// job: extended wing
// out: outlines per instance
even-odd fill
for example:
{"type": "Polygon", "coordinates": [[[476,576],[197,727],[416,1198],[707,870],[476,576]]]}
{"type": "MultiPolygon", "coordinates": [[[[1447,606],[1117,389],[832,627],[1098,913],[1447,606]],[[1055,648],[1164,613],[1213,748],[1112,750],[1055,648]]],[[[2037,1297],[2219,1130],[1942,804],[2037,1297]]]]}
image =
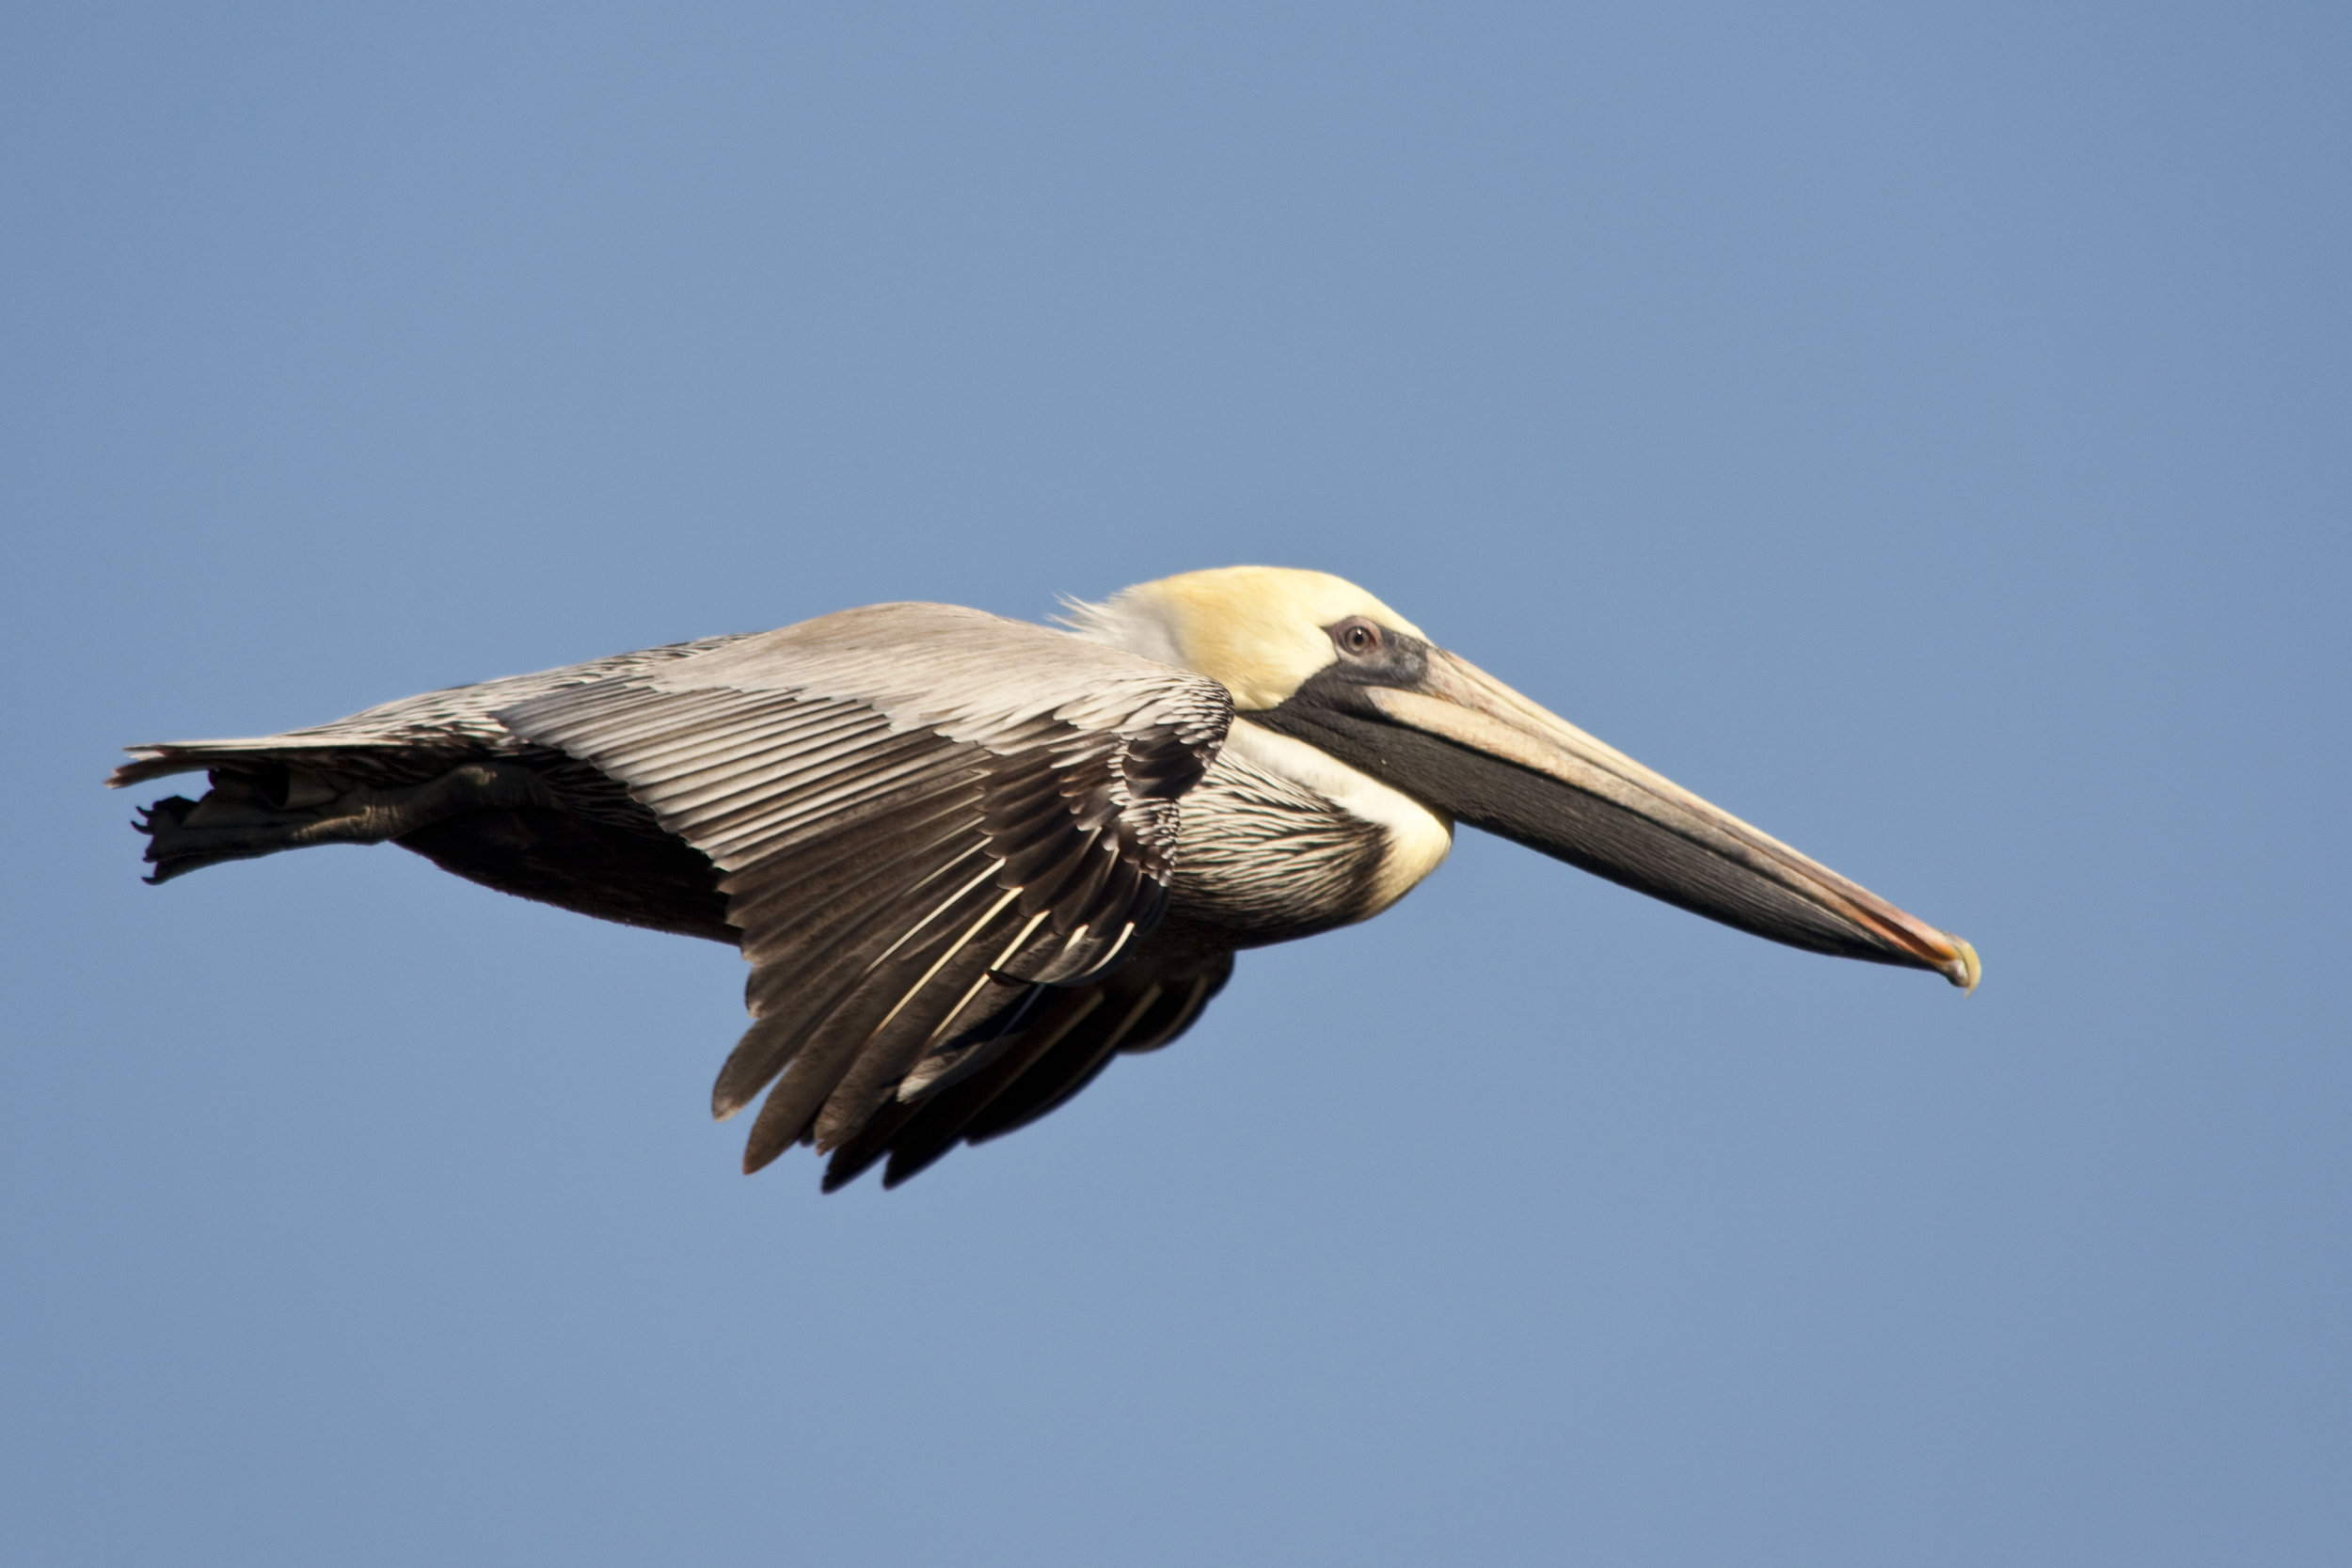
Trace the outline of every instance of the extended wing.
{"type": "Polygon", "coordinates": [[[516,737],[593,764],[713,863],[752,970],[746,1001],[755,1019],[713,1086],[713,1112],[728,1117],[772,1085],[747,1143],[745,1167],[755,1170],[798,1140],[842,1148],[904,1093],[945,1095],[1041,1037],[1027,1022],[1056,990],[1089,994],[1164,912],[1180,804],[1220,747],[1232,709],[1216,682],[1061,633],[954,607],[905,603],[851,610],[727,644],[625,677],[534,696],[495,715],[516,737]]]}

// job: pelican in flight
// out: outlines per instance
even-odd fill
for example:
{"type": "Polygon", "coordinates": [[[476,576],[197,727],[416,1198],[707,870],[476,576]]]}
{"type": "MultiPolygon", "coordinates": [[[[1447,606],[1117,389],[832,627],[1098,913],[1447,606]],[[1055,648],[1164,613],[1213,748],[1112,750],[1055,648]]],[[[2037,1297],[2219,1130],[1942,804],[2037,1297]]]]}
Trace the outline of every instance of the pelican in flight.
{"type": "Polygon", "coordinates": [[[1062,630],[929,602],[855,608],[767,633],[712,638],[405,699],[327,724],[265,737],[135,746],[114,786],[206,768],[206,794],[160,800],[141,815],[154,883],[217,863],[319,844],[393,842],[471,881],[594,916],[735,944],[748,962],[748,1028],[716,1078],[712,1110],[725,1119],[766,1092],[744,1148],[747,1173],[800,1143],[826,1153],[829,1192],[882,1162],[893,1187],[949,1151],[1025,1126],[1078,1094],[1115,1055],[1158,1049],[1185,1032],[1227,981],[1238,950],[1305,937],[1377,915],[1431,873],[1463,821],[1705,916],[1796,948],[1933,971],[1970,990],[1979,975],[1974,950],[1614,751],[1442,648],[1365,591],[1321,572],[1240,566],[1175,576],[1071,609],[1062,630]]]}

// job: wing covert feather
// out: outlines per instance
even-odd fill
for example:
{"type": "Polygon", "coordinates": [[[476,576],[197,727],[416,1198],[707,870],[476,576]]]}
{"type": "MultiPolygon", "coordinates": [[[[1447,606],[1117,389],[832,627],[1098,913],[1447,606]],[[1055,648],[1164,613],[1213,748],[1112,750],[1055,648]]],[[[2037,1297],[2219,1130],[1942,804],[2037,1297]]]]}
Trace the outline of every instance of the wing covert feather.
{"type": "Polygon", "coordinates": [[[612,679],[533,695],[495,714],[512,734],[595,765],[715,863],[752,972],[745,995],[754,1021],[714,1085],[714,1113],[727,1117],[773,1084],[745,1149],[749,1170],[803,1139],[838,1148],[898,1103],[893,1097],[928,1053],[995,1006],[1005,986],[1084,986],[1105,976],[1163,915],[1183,795],[1197,784],[1222,744],[1232,708],[1224,687],[1198,675],[1063,633],[952,606],[908,604],[870,607],[728,642],[612,679]]]}

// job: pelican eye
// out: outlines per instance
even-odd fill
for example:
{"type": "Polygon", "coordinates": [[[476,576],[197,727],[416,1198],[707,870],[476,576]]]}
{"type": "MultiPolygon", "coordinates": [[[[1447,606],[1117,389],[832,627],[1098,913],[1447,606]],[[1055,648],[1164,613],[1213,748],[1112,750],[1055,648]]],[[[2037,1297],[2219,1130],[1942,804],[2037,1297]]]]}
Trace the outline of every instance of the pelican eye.
{"type": "Polygon", "coordinates": [[[1341,652],[1353,657],[1368,657],[1380,651],[1383,640],[1380,628],[1375,624],[1360,617],[1350,617],[1332,626],[1329,631],[1335,644],[1341,652]]]}

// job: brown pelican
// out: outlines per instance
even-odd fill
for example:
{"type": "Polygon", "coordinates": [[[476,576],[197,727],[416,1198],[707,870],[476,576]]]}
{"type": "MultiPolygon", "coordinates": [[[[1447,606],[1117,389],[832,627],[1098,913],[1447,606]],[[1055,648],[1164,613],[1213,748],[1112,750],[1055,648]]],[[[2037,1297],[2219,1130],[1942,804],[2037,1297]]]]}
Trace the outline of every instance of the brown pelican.
{"type": "Polygon", "coordinates": [[[1973,950],[1611,749],[1448,652],[1361,589],[1320,572],[1238,566],[1173,577],[1072,608],[1061,630],[924,602],[852,609],[769,633],[708,639],[401,700],[326,725],[260,738],[136,746],[113,785],[209,768],[203,799],[166,798],[142,814],[155,883],[212,863],[316,844],[394,842],[472,881],[596,916],[737,944],[747,960],[750,1026],[717,1077],[712,1109],[723,1119],[768,1091],[746,1142],[746,1172],[802,1142],[830,1155],[828,1191],[886,1158],[885,1186],[903,1181],[951,1149],[1025,1126],[1068,1101],[1118,1053],[1154,1050],[1184,1033],[1230,976],[1235,951],[1306,936],[1377,915],[1434,870],[1464,821],[1706,916],[1796,948],[1935,971],[1972,990],[1979,969],[1973,950]]]}

